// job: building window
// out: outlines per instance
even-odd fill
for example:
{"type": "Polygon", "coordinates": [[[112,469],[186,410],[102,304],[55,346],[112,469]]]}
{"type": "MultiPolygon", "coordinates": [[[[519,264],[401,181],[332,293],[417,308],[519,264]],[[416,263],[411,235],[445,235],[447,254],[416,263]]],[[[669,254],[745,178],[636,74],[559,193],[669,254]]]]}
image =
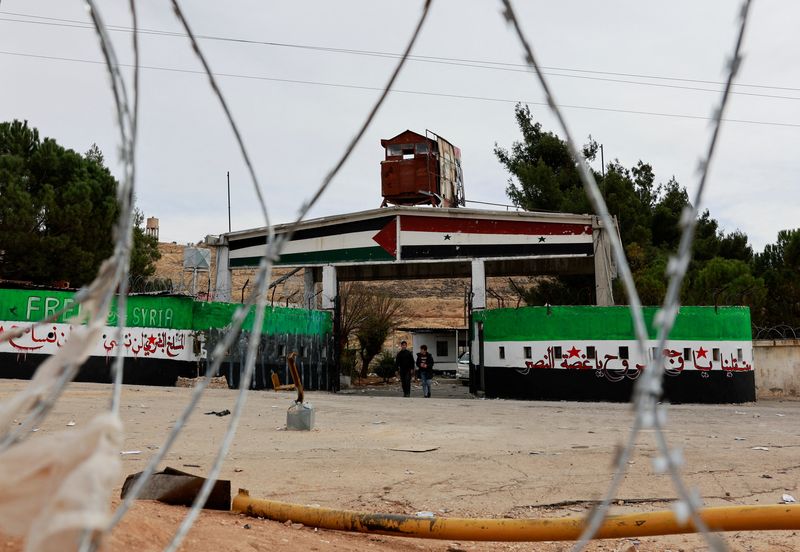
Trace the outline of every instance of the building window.
{"type": "Polygon", "coordinates": [[[448,349],[448,341],[436,341],[436,351],[437,351],[436,355],[439,357],[445,357],[449,356],[448,349]]]}
{"type": "Polygon", "coordinates": [[[524,347],[524,358],[527,359],[531,359],[532,357],[532,348],[528,346],[524,347]]]}
{"type": "Polygon", "coordinates": [[[737,348],[737,359],[738,361],[742,361],[743,359],[743,351],[741,348],[737,348]]]}
{"type": "Polygon", "coordinates": [[[629,359],[629,348],[626,346],[620,346],[619,349],[619,358],[622,359],[629,359]]]}
{"type": "Polygon", "coordinates": [[[499,349],[499,358],[501,359],[505,359],[505,350],[503,346],[500,346],[499,349]]]}
{"type": "Polygon", "coordinates": [[[562,357],[562,347],[558,346],[554,347],[553,352],[554,358],[561,359],[562,357]]]}
{"type": "Polygon", "coordinates": [[[713,348],[712,353],[713,361],[718,362],[720,359],[720,349],[718,348],[713,348]]]}
{"type": "Polygon", "coordinates": [[[586,355],[588,359],[595,359],[596,357],[596,350],[594,346],[587,346],[586,352],[587,351],[586,355]]]}
{"type": "Polygon", "coordinates": [[[690,348],[684,348],[683,352],[683,356],[684,360],[691,360],[692,358],[692,349],[690,348]]]}

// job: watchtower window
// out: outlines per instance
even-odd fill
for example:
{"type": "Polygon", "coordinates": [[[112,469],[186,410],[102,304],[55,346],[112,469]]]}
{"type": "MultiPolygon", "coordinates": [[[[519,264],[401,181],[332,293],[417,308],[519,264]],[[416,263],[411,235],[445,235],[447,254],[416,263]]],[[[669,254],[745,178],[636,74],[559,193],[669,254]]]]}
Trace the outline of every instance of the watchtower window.
{"type": "Polygon", "coordinates": [[[394,157],[402,156],[404,160],[405,159],[413,158],[415,150],[415,144],[394,144],[387,147],[387,156],[394,157]]]}

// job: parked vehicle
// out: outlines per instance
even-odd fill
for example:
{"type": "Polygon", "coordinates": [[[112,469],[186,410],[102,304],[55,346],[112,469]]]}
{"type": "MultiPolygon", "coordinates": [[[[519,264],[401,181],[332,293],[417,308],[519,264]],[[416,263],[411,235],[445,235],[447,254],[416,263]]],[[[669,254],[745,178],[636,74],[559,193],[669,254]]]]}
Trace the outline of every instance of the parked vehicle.
{"type": "Polygon", "coordinates": [[[467,351],[460,356],[457,362],[456,377],[462,384],[466,385],[469,383],[470,375],[470,353],[467,351]]]}

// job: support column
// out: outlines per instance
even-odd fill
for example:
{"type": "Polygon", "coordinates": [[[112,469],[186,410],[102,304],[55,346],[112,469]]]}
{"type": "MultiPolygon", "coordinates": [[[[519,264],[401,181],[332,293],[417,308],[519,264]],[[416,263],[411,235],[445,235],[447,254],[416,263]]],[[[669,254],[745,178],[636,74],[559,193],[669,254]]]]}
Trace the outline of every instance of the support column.
{"type": "Polygon", "coordinates": [[[335,266],[327,265],[322,268],[322,289],[321,308],[324,310],[331,310],[335,308],[335,302],[338,292],[336,268],[335,266]]]}
{"type": "Polygon", "coordinates": [[[304,268],[304,308],[314,310],[317,308],[316,293],[316,289],[314,275],[314,269],[310,267],[304,268]]]}
{"type": "Polygon", "coordinates": [[[610,241],[607,234],[608,231],[616,231],[616,228],[607,229],[603,227],[599,217],[594,217],[593,226],[593,234],[594,268],[596,295],[596,304],[599,306],[610,306],[614,305],[614,301],[612,287],[612,281],[616,276],[616,268],[612,259],[610,245],[610,241]]]}
{"type": "MultiPolygon", "coordinates": [[[[470,392],[476,394],[485,392],[485,368],[483,354],[483,323],[475,323],[473,330],[473,342],[470,346],[470,392]],[[472,346],[477,341],[477,350],[472,346]]],[[[473,259],[471,265],[472,311],[483,310],[486,308],[486,290],[485,267],[483,259],[473,259]]]]}
{"type": "Polygon", "coordinates": [[[474,259],[471,263],[471,276],[472,298],[472,309],[477,310],[486,309],[486,286],[484,260],[482,259],[474,259]]]}
{"type": "Polygon", "coordinates": [[[227,243],[224,239],[213,236],[206,236],[206,243],[216,247],[216,267],[214,297],[214,301],[219,302],[231,302],[232,286],[232,275],[229,266],[229,248],[227,243]]]}

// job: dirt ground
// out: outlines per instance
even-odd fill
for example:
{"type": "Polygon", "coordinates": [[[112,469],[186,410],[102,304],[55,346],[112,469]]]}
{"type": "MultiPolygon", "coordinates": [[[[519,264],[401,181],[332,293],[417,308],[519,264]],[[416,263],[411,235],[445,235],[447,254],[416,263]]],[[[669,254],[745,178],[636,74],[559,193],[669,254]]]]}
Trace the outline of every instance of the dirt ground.
{"type": "MultiPolygon", "coordinates": [[[[431,399],[423,399],[418,387],[405,399],[396,387],[372,387],[333,394],[310,391],[305,398],[315,407],[316,427],[310,432],[285,431],[286,413],[295,396],[292,392],[251,391],[245,413],[220,477],[231,480],[233,489],[247,488],[253,497],[373,513],[414,513],[428,511],[445,517],[544,518],[583,516],[606,489],[612,476],[611,462],[633,419],[629,404],[486,400],[473,398],[456,382],[440,381],[431,399]],[[432,450],[411,452],[396,449],[432,450]]],[[[739,405],[679,405],[669,407],[668,437],[672,446],[683,449],[685,481],[700,491],[706,505],[777,504],[785,492],[799,498],[800,402],[773,402],[739,405]]],[[[269,550],[407,551],[570,550],[571,543],[501,543],[440,541],[338,532],[245,517],[227,512],[204,512],[181,549],[201,552],[269,550]]],[[[129,386],[124,390],[122,416],[126,431],[124,450],[142,453],[121,455],[123,467],[115,493],[117,497],[125,476],[142,470],[187,401],[191,389],[129,386]]],[[[163,465],[202,475],[208,469],[229,418],[203,414],[233,408],[236,390],[210,389],[163,465]]],[[[642,434],[612,513],[667,510],[676,494],[667,476],[654,474],[651,462],[656,450],[652,435],[642,434]]],[[[134,551],[161,550],[188,510],[142,500],[107,540],[105,550],[134,551]]],[[[74,383],[33,438],[55,431],[69,431],[68,422],[74,420],[78,426],[109,405],[110,386],[74,383]]],[[[685,551],[709,549],[697,535],[594,541],[588,551],[685,551]]],[[[799,532],[731,532],[723,535],[731,551],[787,551],[800,549],[799,532]]],[[[22,381],[0,380],[0,401],[26,384],[22,381]]],[[[0,552],[22,551],[22,541],[0,535],[0,552]]]]}

